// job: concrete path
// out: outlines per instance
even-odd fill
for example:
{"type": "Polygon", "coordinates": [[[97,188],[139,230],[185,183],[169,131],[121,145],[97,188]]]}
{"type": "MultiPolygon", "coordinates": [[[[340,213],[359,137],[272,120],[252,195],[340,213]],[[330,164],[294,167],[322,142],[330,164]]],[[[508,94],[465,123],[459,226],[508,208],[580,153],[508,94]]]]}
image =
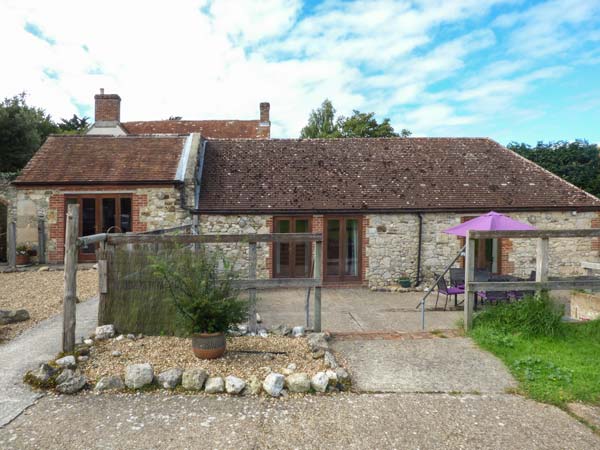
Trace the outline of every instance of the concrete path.
{"type": "Polygon", "coordinates": [[[70,396],[46,396],[10,424],[0,430],[0,448],[5,449],[182,449],[290,449],[294,448],[335,449],[416,448],[423,449],[575,449],[590,450],[600,448],[600,437],[558,408],[511,395],[385,394],[348,394],[298,397],[279,400],[256,398],[189,396],[156,393],[143,395],[93,394],[70,396]]]}
{"type": "Polygon", "coordinates": [[[500,360],[489,353],[480,349],[468,338],[436,338],[432,339],[386,340],[355,340],[333,341],[333,348],[346,362],[353,379],[353,387],[360,392],[417,392],[504,393],[510,388],[516,387],[517,383],[500,360]]]}
{"type": "MultiPolygon", "coordinates": [[[[34,327],[27,330],[19,336],[6,344],[0,346],[0,428],[19,415],[22,411],[33,403],[41,395],[29,389],[22,381],[25,373],[54,357],[61,351],[62,339],[62,315],[57,315],[40,323],[34,327]]],[[[96,298],[77,305],[77,319],[76,338],[89,335],[95,329],[97,322],[98,299],[96,298]]]]}
{"type": "MultiPolygon", "coordinates": [[[[404,293],[388,292],[375,292],[365,288],[344,289],[336,288],[322,288],[322,326],[324,330],[339,332],[382,331],[421,331],[421,312],[415,308],[423,296],[423,292],[408,292],[404,293]]],[[[305,325],[305,309],[306,289],[278,289],[260,291],[257,309],[267,327],[280,324],[295,325],[305,325]]],[[[435,311],[427,310],[426,315],[426,330],[455,328],[457,320],[462,317],[462,311],[435,311]]],[[[427,308],[432,309],[435,303],[435,295],[431,295],[427,300],[427,308]]],[[[313,316],[314,292],[311,298],[311,321],[313,316]]]]}

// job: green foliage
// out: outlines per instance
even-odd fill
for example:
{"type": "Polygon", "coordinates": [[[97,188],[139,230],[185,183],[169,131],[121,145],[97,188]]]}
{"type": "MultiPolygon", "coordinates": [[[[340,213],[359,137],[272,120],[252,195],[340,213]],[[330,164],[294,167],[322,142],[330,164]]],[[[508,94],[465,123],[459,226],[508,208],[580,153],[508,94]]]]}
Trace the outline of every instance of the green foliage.
{"type": "Polygon", "coordinates": [[[562,320],[563,312],[563,308],[558,306],[546,295],[534,296],[527,297],[518,302],[503,304],[487,308],[475,317],[474,322],[474,326],[487,326],[493,329],[503,332],[517,332],[529,336],[560,336],[563,332],[563,325],[562,320]]]}
{"type": "Polygon", "coordinates": [[[225,332],[233,326],[245,320],[247,316],[247,306],[246,302],[238,298],[239,292],[234,286],[236,275],[232,265],[215,249],[203,248],[196,252],[186,251],[162,255],[156,258],[152,267],[156,276],[164,282],[168,289],[168,296],[175,306],[179,317],[185,330],[190,334],[197,333],[204,333],[225,332]]]}
{"type": "Polygon", "coordinates": [[[335,116],[336,111],[330,100],[326,99],[318,109],[312,111],[309,117],[308,124],[302,129],[300,138],[341,138],[364,137],[396,137],[400,135],[407,138],[411,133],[409,130],[403,129],[400,134],[396,133],[390,122],[390,119],[386,118],[380,123],[376,120],[374,112],[366,113],[362,113],[355,109],[350,117],[340,116],[336,119],[335,116]]]}
{"type": "Polygon", "coordinates": [[[57,127],[43,109],[26,105],[26,94],[22,93],[11,98],[6,98],[0,105],[0,172],[14,172],[22,169],[44,141],[49,134],[57,131],[57,127]]]}
{"type": "Polygon", "coordinates": [[[579,140],[572,142],[561,141],[545,143],[539,141],[535,148],[523,143],[510,142],[507,147],[580,188],[595,195],[600,195],[600,158],[598,147],[583,140],[579,140]]]}
{"type": "Polygon", "coordinates": [[[507,306],[490,307],[476,317],[470,336],[482,347],[502,359],[520,383],[520,391],[537,400],[559,405],[572,401],[580,401],[596,403],[600,401],[600,373],[597,369],[600,365],[600,320],[583,323],[565,323],[557,319],[558,308],[552,306],[547,298],[540,299],[525,299],[523,306],[518,303],[507,306]],[[537,317],[539,324],[534,323],[537,317]]]}
{"type": "Polygon", "coordinates": [[[71,119],[61,119],[61,121],[58,125],[59,130],[61,134],[84,134],[90,126],[89,119],[88,117],[84,117],[80,118],[75,113],[71,119]]]}

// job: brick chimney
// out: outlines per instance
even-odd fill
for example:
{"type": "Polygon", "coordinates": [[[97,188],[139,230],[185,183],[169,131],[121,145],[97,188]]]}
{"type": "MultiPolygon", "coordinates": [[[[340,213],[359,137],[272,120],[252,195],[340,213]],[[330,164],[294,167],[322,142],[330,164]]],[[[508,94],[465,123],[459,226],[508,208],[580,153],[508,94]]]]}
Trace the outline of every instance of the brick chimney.
{"type": "Polygon", "coordinates": [[[265,125],[270,123],[270,103],[266,102],[261,102],[260,105],[260,120],[261,124],[265,124],[265,125]]]}
{"type": "Polygon", "coordinates": [[[95,94],[95,122],[120,122],[120,105],[121,99],[119,95],[115,94],[104,94],[104,89],[100,88],[100,94],[95,94]]]}

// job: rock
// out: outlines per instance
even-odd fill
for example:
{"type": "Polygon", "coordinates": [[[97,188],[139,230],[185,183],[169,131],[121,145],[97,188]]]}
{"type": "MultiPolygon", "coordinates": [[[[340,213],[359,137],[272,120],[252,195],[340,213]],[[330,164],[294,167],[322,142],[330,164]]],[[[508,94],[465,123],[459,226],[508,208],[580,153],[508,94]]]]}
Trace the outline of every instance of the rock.
{"type": "Polygon", "coordinates": [[[23,309],[17,310],[0,310],[0,325],[5,325],[25,321],[30,319],[30,316],[27,310],[23,309]]]}
{"type": "Polygon", "coordinates": [[[89,339],[84,339],[84,344],[89,345],[93,345],[94,341],[92,339],[88,338],[89,339]]]}
{"type": "Polygon", "coordinates": [[[314,351],[312,356],[313,358],[314,359],[319,359],[324,357],[325,353],[323,350],[319,350],[315,352],[314,351]]]}
{"type": "Polygon", "coordinates": [[[325,372],[330,381],[337,382],[337,376],[336,372],[330,369],[329,369],[325,372]]]}
{"type": "Polygon", "coordinates": [[[333,369],[337,368],[338,366],[337,362],[334,356],[331,352],[327,351],[325,351],[324,356],[324,361],[326,366],[333,369]]]}
{"type": "Polygon", "coordinates": [[[258,331],[258,336],[265,338],[268,337],[268,333],[266,329],[261,329],[259,330],[258,331]]]}
{"type": "Polygon", "coordinates": [[[140,364],[134,364],[126,366],[125,377],[125,385],[132,389],[138,389],[152,383],[154,377],[154,373],[152,365],[148,363],[144,363],[140,364]]]}
{"type": "Polygon", "coordinates": [[[292,336],[295,337],[303,337],[305,333],[305,330],[303,326],[294,326],[292,330],[292,336]]]}
{"type": "Polygon", "coordinates": [[[72,355],[68,355],[58,359],[55,361],[57,365],[63,368],[72,368],[76,367],[76,360],[74,356],[72,355]]]}
{"type": "Polygon", "coordinates": [[[262,388],[262,384],[259,378],[255,376],[252,376],[246,385],[246,389],[242,392],[246,395],[256,395],[260,394],[262,388]]]}
{"type": "Polygon", "coordinates": [[[127,339],[131,340],[135,340],[136,338],[137,337],[133,334],[127,334],[127,339]]]}
{"type": "MultiPolygon", "coordinates": [[[[61,373],[60,378],[65,372],[69,372],[65,376],[57,386],[56,388],[58,392],[65,394],[73,394],[81,390],[87,384],[87,379],[81,374],[67,369],[61,373]]],[[[58,384],[58,377],[57,382],[58,384]]]]}
{"type": "Polygon", "coordinates": [[[220,393],[224,392],[225,387],[223,378],[219,377],[210,377],[206,380],[205,387],[205,392],[211,394],[216,393],[220,393]]]}
{"type": "Polygon", "coordinates": [[[98,392],[108,390],[120,390],[125,388],[125,385],[122,380],[119,376],[106,376],[101,378],[95,386],[94,390],[98,392]]]}
{"type": "Polygon", "coordinates": [[[191,390],[201,390],[208,376],[207,372],[203,369],[194,368],[192,369],[188,369],[183,372],[182,379],[182,385],[184,389],[191,390]]]}
{"type": "Polygon", "coordinates": [[[233,376],[227,376],[225,379],[225,389],[228,394],[240,394],[247,384],[241,379],[237,377],[233,376]]]}
{"type": "Polygon", "coordinates": [[[248,331],[248,326],[246,325],[238,325],[237,327],[239,331],[242,335],[246,334],[248,331]]]}
{"type": "Polygon", "coordinates": [[[183,370],[179,368],[175,368],[162,372],[157,377],[158,384],[165,389],[174,389],[180,384],[182,380],[183,370]]]}
{"type": "Polygon", "coordinates": [[[274,373],[270,373],[264,380],[262,385],[264,390],[273,397],[278,397],[283,389],[285,382],[285,378],[282,374],[274,373]]]}
{"type": "Polygon", "coordinates": [[[116,357],[120,357],[122,354],[122,352],[117,350],[116,350],[112,352],[111,351],[111,356],[116,357]]]}
{"type": "Polygon", "coordinates": [[[349,375],[345,368],[341,368],[343,367],[339,367],[335,369],[335,372],[338,380],[340,381],[344,381],[348,379],[349,379],[349,375]]]}
{"type": "Polygon", "coordinates": [[[326,373],[324,372],[319,372],[313,376],[311,380],[311,387],[317,392],[325,392],[327,388],[328,382],[329,384],[329,379],[326,373]]]}
{"type": "Polygon", "coordinates": [[[297,369],[297,365],[294,363],[290,363],[287,367],[288,370],[295,371],[297,369]]]}
{"type": "Polygon", "coordinates": [[[307,336],[307,342],[312,352],[316,352],[320,350],[327,350],[329,347],[325,333],[312,333],[307,336]]]}
{"type": "Polygon", "coordinates": [[[280,324],[270,328],[270,333],[280,336],[286,336],[290,334],[292,330],[291,329],[291,328],[286,325],[282,324],[280,324]]]}
{"type": "Polygon", "coordinates": [[[89,358],[89,356],[85,355],[81,355],[83,356],[78,356],[77,359],[78,362],[84,362],[88,360],[89,358]]]}
{"type": "Polygon", "coordinates": [[[45,363],[44,363],[39,366],[39,368],[34,371],[29,372],[29,375],[34,378],[34,380],[42,384],[47,383],[56,373],[58,371],[51,366],[45,363]]]}
{"type": "Polygon", "coordinates": [[[262,323],[262,319],[259,313],[256,313],[256,322],[258,323],[262,323]]]}
{"type": "Polygon", "coordinates": [[[81,346],[76,349],[76,352],[77,356],[85,356],[89,355],[90,351],[89,347],[85,346],[81,346]]]}
{"type": "Polygon", "coordinates": [[[311,387],[311,381],[307,373],[293,373],[286,378],[286,386],[290,392],[301,393],[308,392],[311,387]]]}
{"type": "Polygon", "coordinates": [[[44,272],[49,271],[49,267],[47,266],[43,266],[41,267],[36,271],[40,272],[44,272]]]}
{"type": "Polygon", "coordinates": [[[121,335],[118,336],[114,339],[117,341],[121,341],[125,339],[125,336],[121,334],[121,335]]]}
{"type": "Polygon", "coordinates": [[[99,326],[96,328],[95,335],[95,339],[100,340],[108,339],[114,337],[115,333],[115,330],[114,325],[110,324],[108,325],[99,326]]]}
{"type": "Polygon", "coordinates": [[[74,376],[74,371],[70,369],[64,369],[56,378],[56,384],[60,384],[63,383],[74,376]]]}

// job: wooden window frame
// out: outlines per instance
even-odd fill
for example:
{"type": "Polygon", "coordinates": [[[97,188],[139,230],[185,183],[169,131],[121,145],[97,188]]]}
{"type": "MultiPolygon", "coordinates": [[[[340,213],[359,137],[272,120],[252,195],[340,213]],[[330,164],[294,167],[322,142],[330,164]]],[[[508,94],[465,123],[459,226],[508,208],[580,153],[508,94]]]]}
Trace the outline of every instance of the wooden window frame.
{"type": "Polygon", "coordinates": [[[338,282],[342,283],[349,282],[362,282],[363,248],[364,239],[363,232],[363,216],[349,215],[347,216],[323,216],[323,259],[322,263],[323,271],[323,280],[327,282],[338,282]],[[340,275],[327,275],[328,229],[327,224],[328,220],[340,220],[340,241],[341,243],[339,263],[339,271],[340,275]],[[357,263],[357,275],[345,275],[344,272],[346,257],[346,230],[345,221],[351,219],[357,220],[358,228],[357,263]]]}
{"type": "MultiPolygon", "coordinates": [[[[277,259],[278,254],[277,251],[277,243],[274,243],[272,247],[272,256],[273,254],[271,277],[274,278],[305,278],[304,276],[300,277],[295,275],[295,251],[296,247],[295,243],[290,243],[288,253],[290,264],[289,276],[283,275],[279,275],[276,273],[277,259]]],[[[290,220],[290,233],[295,233],[296,223],[297,220],[308,220],[308,232],[312,231],[312,216],[273,216],[273,232],[277,232],[277,222],[283,220],[290,220]]],[[[313,251],[311,242],[307,242],[309,251],[308,250],[309,268],[309,275],[312,275],[312,261],[313,251]]]]}

